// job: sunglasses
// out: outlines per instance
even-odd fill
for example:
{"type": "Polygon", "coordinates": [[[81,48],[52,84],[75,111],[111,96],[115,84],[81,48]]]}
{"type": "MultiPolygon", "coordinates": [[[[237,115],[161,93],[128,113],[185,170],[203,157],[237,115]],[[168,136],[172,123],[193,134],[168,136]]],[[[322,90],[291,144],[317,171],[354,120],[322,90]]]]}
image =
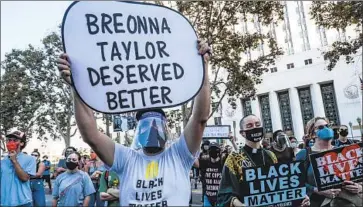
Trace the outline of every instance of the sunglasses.
{"type": "Polygon", "coordinates": [[[321,130],[325,128],[325,127],[329,128],[330,127],[329,124],[325,124],[327,125],[321,125],[314,128],[321,130]]]}

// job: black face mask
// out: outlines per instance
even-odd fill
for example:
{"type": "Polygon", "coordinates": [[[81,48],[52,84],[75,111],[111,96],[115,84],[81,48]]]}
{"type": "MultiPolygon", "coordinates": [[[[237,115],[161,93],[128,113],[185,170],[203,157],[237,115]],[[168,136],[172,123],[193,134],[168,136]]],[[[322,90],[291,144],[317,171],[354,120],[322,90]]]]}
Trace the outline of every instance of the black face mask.
{"type": "Polygon", "coordinates": [[[342,136],[345,137],[348,135],[348,131],[346,130],[342,130],[338,133],[342,136]]]}
{"type": "Polygon", "coordinates": [[[215,150],[211,150],[209,153],[209,156],[214,159],[218,158],[219,156],[219,152],[215,150]]]}
{"type": "Polygon", "coordinates": [[[77,163],[71,162],[66,162],[66,166],[69,170],[73,170],[79,165],[77,163]]]}
{"type": "Polygon", "coordinates": [[[157,147],[145,147],[143,148],[147,153],[154,154],[155,154],[163,150],[163,148],[157,147]]]}
{"type": "Polygon", "coordinates": [[[258,142],[262,140],[264,136],[264,131],[263,127],[258,127],[260,128],[256,128],[249,130],[245,130],[244,132],[246,133],[246,137],[245,138],[250,141],[253,142],[258,142]]]}

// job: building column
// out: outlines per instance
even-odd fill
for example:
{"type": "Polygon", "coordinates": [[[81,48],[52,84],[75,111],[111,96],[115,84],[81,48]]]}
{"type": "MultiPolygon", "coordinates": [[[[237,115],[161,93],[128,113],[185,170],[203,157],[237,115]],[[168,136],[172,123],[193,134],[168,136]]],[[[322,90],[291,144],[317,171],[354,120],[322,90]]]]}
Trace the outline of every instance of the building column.
{"type": "Polygon", "coordinates": [[[251,100],[251,105],[252,113],[261,119],[262,119],[260,107],[258,96],[255,100],[251,100]]]}
{"type": "Polygon", "coordinates": [[[302,141],[302,138],[304,134],[304,125],[302,117],[301,108],[298,92],[297,88],[290,88],[289,93],[290,103],[291,109],[290,107],[292,117],[294,134],[298,141],[302,141]]]}
{"type": "Polygon", "coordinates": [[[323,101],[321,93],[321,89],[319,84],[312,84],[310,87],[311,91],[312,105],[313,105],[314,113],[314,117],[320,116],[321,117],[325,117],[325,114],[323,101]]]}
{"type": "Polygon", "coordinates": [[[278,97],[276,92],[273,91],[269,93],[269,99],[270,107],[271,119],[272,123],[273,131],[279,130],[283,130],[282,127],[281,115],[279,105],[278,97]]]}

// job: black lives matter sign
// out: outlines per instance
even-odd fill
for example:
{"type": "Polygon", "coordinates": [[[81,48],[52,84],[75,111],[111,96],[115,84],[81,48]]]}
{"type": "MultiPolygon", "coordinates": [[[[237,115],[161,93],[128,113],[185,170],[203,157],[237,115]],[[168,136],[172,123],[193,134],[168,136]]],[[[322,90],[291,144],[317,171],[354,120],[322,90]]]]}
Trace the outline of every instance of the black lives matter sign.
{"type": "Polygon", "coordinates": [[[72,69],[72,78],[74,87],[81,98],[85,103],[95,110],[106,113],[122,113],[141,109],[177,106],[193,98],[199,91],[202,85],[204,76],[203,61],[197,50],[197,37],[193,28],[187,19],[177,12],[166,7],[139,2],[85,1],[79,1],[71,5],[67,10],[63,18],[62,35],[65,52],[69,55],[72,69]]]}
{"type": "Polygon", "coordinates": [[[240,196],[243,198],[243,201],[246,206],[273,206],[277,207],[288,206],[292,206],[294,202],[304,199],[306,195],[304,162],[293,162],[291,163],[281,163],[269,166],[264,166],[247,168],[243,168],[243,180],[241,189],[244,189],[240,196]]]}
{"type": "Polygon", "coordinates": [[[363,143],[358,143],[360,144],[355,144],[319,153],[311,154],[310,159],[313,168],[314,176],[318,190],[321,191],[337,188],[341,188],[344,181],[346,180],[356,182],[361,182],[363,179],[363,157],[362,155],[363,143]]]}

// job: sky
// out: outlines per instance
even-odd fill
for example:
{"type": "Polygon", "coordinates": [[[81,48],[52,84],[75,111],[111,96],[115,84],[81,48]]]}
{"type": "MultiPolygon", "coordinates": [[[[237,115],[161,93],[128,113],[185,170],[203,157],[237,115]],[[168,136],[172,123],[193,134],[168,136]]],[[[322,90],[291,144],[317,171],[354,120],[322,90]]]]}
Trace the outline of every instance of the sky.
{"type": "Polygon", "coordinates": [[[62,22],[63,15],[68,6],[73,2],[69,1],[1,1],[1,59],[3,60],[6,53],[10,52],[12,48],[20,48],[18,49],[26,48],[28,44],[41,46],[41,39],[51,32],[57,30],[58,25],[62,22]]]}
{"type": "MultiPolygon", "coordinates": [[[[11,52],[12,48],[21,49],[25,48],[30,44],[37,46],[41,46],[41,39],[51,32],[57,30],[62,21],[63,15],[67,8],[73,1],[1,1],[1,60],[5,59],[5,54],[11,52]]],[[[44,150],[51,152],[54,154],[60,155],[65,146],[63,141],[48,141],[44,150]]],[[[35,148],[40,148],[42,142],[36,139],[32,139],[24,151],[30,152],[35,148]]],[[[72,139],[71,144],[78,147],[89,148],[77,135],[72,139]]]]}

